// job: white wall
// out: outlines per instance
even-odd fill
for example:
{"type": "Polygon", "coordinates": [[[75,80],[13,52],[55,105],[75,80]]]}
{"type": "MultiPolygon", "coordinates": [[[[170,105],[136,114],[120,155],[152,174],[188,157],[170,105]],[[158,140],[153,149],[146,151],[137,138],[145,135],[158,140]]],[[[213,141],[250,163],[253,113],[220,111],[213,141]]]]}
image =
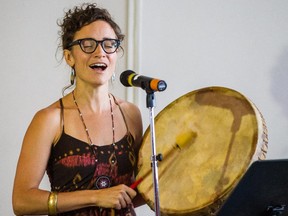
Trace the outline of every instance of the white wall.
{"type": "MultiPolygon", "coordinates": [[[[288,139],[287,135],[288,127],[288,83],[288,1],[284,0],[271,1],[267,0],[247,0],[235,1],[219,0],[215,1],[203,0],[186,1],[158,0],[156,5],[153,0],[144,0],[142,4],[142,14],[141,61],[140,65],[141,71],[166,80],[168,84],[167,90],[156,95],[158,103],[157,111],[161,111],[166,105],[187,92],[208,86],[214,85],[232,88],[240,92],[253,101],[264,116],[268,128],[269,142],[268,158],[288,158],[288,139]]],[[[141,95],[145,100],[145,94],[141,95]]]]}
{"type": "MultiPolygon", "coordinates": [[[[288,140],[287,136],[288,122],[288,89],[287,85],[288,77],[288,0],[243,0],[239,1],[217,0],[213,1],[203,0],[166,0],[124,1],[103,0],[97,2],[108,9],[113,15],[129,38],[137,48],[134,53],[132,47],[119,62],[118,75],[128,67],[148,76],[163,78],[169,84],[166,92],[156,93],[156,114],[172,101],[190,91],[213,85],[229,87],[241,92],[255,103],[264,116],[268,127],[269,143],[268,158],[288,158],[288,140]]],[[[58,30],[56,19],[63,17],[63,8],[68,8],[82,1],[70,0],[53,1],[21,0],[8,1],[0,0],[0,39],[1,78],[0,92],[1,104],[0,125],[1,129],[0,174],[1,187],[0,200],[0,215],[13,215],[11,203],[11,196],[14,174],[23,136],[30,121],[35,112],[61,97],[61,90],[69,81],[69,68],[63,63],[59,65],[55,57],[57,46],[58,30]]],[[[129,90],[127,95],[136,93],[136,101],[141,108],[145,127],[147,127],[148,111],[145,106],[145,92],[141,90],[129,90]]],[[[126,89],[117,83],[113,91],[117,94],[124,97],[126,89]]],[[[139,215],[148,216],[154,214],[145,207],[138,210],[139,215]]],[[[47,181],[43,181],[43,187],[47,187],[47,181]]]]}

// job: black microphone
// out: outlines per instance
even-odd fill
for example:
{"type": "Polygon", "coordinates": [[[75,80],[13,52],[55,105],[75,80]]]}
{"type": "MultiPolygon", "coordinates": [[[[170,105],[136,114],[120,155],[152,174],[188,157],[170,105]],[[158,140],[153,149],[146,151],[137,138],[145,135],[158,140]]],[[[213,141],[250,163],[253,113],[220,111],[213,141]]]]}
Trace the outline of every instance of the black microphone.
{"type": "Polygon", "coordinates": [[[125,70],[120,76],[120,80],[123,85],[127,87],[132,87],[130,86],[139,87],[147,91],[164,91],[167,87],[167,85],[165,81],[140,75],[136,74],[134,71],[130,70],[125,70]]]}

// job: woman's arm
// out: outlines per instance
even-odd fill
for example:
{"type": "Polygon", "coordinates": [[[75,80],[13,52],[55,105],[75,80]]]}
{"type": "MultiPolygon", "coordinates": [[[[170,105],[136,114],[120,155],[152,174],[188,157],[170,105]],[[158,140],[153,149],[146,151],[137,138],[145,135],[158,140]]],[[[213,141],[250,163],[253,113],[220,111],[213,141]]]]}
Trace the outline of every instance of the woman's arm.
{"type": "MultiPolygon", "coordinates": [[[[13,208],[16,215],[29,213],[32,214],[36,214],[47,213],[47,203],[49,192],[45,191],[39,189],[39,186],[45,172],[50,153],[50,149],[54,139],[58,126],[56,127],[53,119],[55,118],[49,108],[39,111],[34,117],[30,124],[24,137],[22,147],[19,158],[14,182],[13,195],[13,208]]],[[[60,113],[58,117],[59,119],[60,113]]]]}

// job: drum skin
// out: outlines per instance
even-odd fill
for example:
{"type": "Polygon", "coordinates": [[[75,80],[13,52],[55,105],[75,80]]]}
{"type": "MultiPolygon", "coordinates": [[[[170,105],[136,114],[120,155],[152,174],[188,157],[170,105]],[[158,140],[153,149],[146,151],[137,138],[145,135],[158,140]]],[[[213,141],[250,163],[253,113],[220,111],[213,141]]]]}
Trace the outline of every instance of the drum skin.
{"type": "MultiPolygon", "coordinates": [[[[268,145],[267,129],[262,115],[253,103],[237,91],[227,88],[214,86],[192,91],[175,100],[162,110],[155,118],[155,136],[156,152],[163,154],[163,161],[158,162],[159,198],[161,215],[168,216],[198,216],[215,215],[231,191],[236,185],[253,161],[265,159],[268,145]],[[177,143],[180,138],[190,134],[194,134],[178,148],[177,143]]],[[[153,173],[151,169],[151,145],[150,128],[148,127],[145,132],[139,155],[139,172],[136,179],[146,176],[138,186],[138,190],[152,210],[154,208],[153,173]]]]}

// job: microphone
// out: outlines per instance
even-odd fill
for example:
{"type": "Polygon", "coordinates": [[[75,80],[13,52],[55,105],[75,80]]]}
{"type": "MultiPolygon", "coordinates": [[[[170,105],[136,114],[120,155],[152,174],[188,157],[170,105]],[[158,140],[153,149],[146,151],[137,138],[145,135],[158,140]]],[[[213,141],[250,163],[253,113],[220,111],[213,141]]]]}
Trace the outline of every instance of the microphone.
{"type": "Polygon", "coordinates": [[[125,70],[120,76],[120,80],[123,85],[127,87],[132,87],[130,86],[139,87],[147,91],[164,91],[167,87],[167,85],[165,81],[140,75],[136,74],[134,71],[130,70],[125,70]]]}

